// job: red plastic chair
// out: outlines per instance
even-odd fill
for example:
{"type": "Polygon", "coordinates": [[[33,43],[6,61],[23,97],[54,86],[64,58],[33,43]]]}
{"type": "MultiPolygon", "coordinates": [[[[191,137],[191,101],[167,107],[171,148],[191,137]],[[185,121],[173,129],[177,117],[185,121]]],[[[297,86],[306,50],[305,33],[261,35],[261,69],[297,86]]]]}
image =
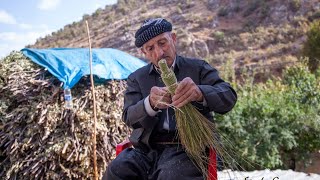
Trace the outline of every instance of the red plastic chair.
{"type": "MultiPolygon", "coordinates": [[[[217,165],[216,154],[215,150],[211,149],[210,148],[209,158],[208,173],[209,175],[207,180],[217,180],[217,165]]],[[[116,156],[125,149],[132,146],[131,142],[128,140],[126,140],[116,146],[116,156]]]]}

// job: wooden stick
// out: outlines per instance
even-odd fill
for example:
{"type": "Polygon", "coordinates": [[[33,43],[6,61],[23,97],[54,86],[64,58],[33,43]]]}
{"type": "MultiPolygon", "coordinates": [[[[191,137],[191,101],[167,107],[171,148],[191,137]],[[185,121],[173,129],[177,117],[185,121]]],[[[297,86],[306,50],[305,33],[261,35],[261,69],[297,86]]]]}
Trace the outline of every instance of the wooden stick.
{"type": "Polygon", "coordinates": [[[93,77],[92,70],[92,51],[91,46],[90,33],[88,23],[89,22],[85,21],[86,23],[88,37],[90,57],[89,59],[90,65],[90,74],[91,88],[93,99],[93,103],[94,121],[94,125],[93,142],[93,156],[94,172],[94,176],[95,180],[98,180],[99,176],[98,175],[97,164],[96,147],[96,125],[97,119],[96,110],[95,93],[93,77]]]}

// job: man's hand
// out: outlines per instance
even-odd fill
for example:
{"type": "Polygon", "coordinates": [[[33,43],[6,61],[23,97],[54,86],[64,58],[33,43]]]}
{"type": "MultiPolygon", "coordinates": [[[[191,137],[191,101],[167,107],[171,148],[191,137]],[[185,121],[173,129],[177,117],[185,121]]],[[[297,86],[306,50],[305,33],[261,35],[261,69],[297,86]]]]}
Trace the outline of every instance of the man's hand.
{"type": "Polygon", "coordinates": [[[193,81],[190,77],[186,77],[179,83],[175,92],[175,94],[172,98],[172,105],[175,107],[179,108],[188,103],[194,101],[203,101],[203,95],[200,89],[199,88],[193,81]]]}
{"type": "Polygon", "coordinates": [[[171,103],[172,102],[170,93],[168,92],[166,87],[159,87],[153,86],[150,91],[149,99],[151,107],[155,110],[158,109],[164,109],[168,108],[171,103]]]}

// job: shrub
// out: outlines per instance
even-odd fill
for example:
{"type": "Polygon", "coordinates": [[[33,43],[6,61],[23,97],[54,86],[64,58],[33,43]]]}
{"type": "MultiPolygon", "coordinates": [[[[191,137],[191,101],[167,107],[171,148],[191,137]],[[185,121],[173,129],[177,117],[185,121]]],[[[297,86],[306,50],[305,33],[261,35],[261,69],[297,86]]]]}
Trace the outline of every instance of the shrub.
{"type": "Polygon", "coordinates": [[[86,14],[85,13],[82,17],[83,22],[84,21],[90,19],[90,15],[86,14]]]}
{"type": "Polygon", "coordinates": [[[289,160],[297,161],[301,159],[305,159],[309,153],[320,149],[320,110],[319,106],[320,102],[319,81],[314,74],[310,73],[306,65],[299,65],[286,70],[283,81],[277,80],[273,81],[269,80],[266,84],[253,84],[247,78],[247,83],[239,86],[237,90],[238,96],[238,101],[234,109],[229,113],[222,116],[216,114],[216,122],[224,144],[229,144],[226,148],[231,152],[237,149],[237,154],[233,154],[234,158],[240,165],[232,168],[238,168],[240,166],[248,170],[271,168],[290,168],[289,160]]]}
{"type": "Polygon", "coordinates": [[[213,37],[219,42],[223,42],[223,41],[225,37],[225,36],[224,32],[220,31],[216,31],[213,33],[213,37]]]}
{"type": "Polygon", "coordinates": [[[93,18],[96,18],[103,13],[103,9],[101,8],[99,8],[92,14],[93,18]]]}
{"type": "Polygon", "coordinates": [[[244,11],[243,16],[246,17],[250,15],[257,9],[258,9],[263,1],[259,0],[251,0],[250,2],[249,0],[248,8],[244,11]]]}
{"type": "Polygon", "coordinates": [[[300,0],[291,0],[289,3],[289,8],[294,12],[295,12],[299,10],[301,6],[301,4],[300,0]]]}
{"type": "Polygon", "coordinates": [[[315,72],[319,66],[320,62],[320,20],[318,20],[311,24],[310,30],[307,33],[307,40],[304,44],[302,52],[303,56],[304,56],[308,57],[307,64],[308,62],[308,66],[311,72],[315,72]]]}
{"type": "Polygon", "coordinates": [[[319,19],[320,17],[320,10],[317,11],[311,14],[308,18],[311,22],[312,21],[316,19],[319,19]]]}
{"type": "Polygon", "coordinates": [[[269,16],[270,9],[269,5],[265,2],[262,2],[261,5],[261,7],[259,15],[260,18],[263,19],[269,16]]]}
{"type": "Polygon", "coordinates": [[[221,7],[218,11],[218,14],[216,15],[221,16],[224,17],[222,16],[227,16],[229,12],[229,8],[225,6],[221,7]]]}

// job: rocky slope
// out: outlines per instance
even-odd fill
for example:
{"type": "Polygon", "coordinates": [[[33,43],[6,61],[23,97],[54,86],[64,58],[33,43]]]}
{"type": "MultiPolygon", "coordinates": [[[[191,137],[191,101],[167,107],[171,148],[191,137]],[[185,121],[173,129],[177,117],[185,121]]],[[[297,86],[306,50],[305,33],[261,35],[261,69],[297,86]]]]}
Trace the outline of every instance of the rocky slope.
{"type": "Polygon", "coordinates": [[[279,75],[285,66],[294,63],[299,55],[301,47],[305,39],[305,33],[308,29],[309,23],[320,17],[320,2],[317,0],[295,0],[281,1],[271,0],[267,1],[259,0],[239,1],[241,0],[207,0],[193,1],[189,0],[185,1],[177,0],[142,0],[138,1],[128,0],[119,0],[117,4],[111,6],[107,6],[103,9],[98,9],[91,15],[84,15],[81,21],[72,23],[44,38],[38,39],[37,42],[29,47],[40,48],[67,47],[88,47],[85,23],[86,19],[89,23],[93,47],[102,48],[116,48],[127,52],[135,56],[140,57],[144,56],[134,47],[134,34],[144,19],[152,17],[164,17],[171,21],[174,25],[174,30],[178,35],[178,49],[180,54],[196,57],[204,58],[223,72],[224,68],[220,67],[228,61],[233,64],[239,74],[244,67],[253,68],[259,68],[255,71],[262,72],[259,77],[263,79],[271,74],[279,75]]]}

